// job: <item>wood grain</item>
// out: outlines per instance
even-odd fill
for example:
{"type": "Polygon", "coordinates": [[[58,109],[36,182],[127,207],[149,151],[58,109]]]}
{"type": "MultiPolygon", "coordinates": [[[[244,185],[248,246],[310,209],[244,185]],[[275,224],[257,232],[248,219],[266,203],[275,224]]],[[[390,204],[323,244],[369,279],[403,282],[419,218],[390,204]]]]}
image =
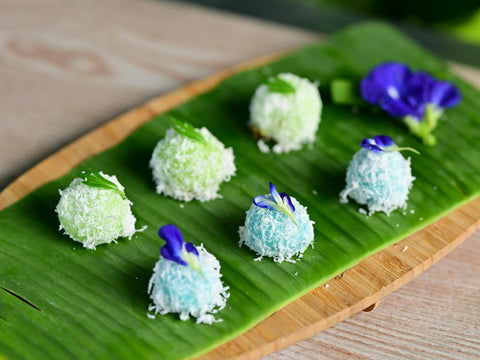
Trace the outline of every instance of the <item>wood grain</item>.
{"type": "Polygon", "coordinates": [[[0,190],[44,158],[98,126],[164,92],[173,90],[193,81],[240,63],[271,53],[289,50],[320,39],[319,35],[300,30],[204,9],[180,3],[134,0],[71,1],[67,0],[6,1],[0,0],[0,138],[0,190]]]}
{"type": "MultiPolygon", "coordinates": [[[[366,259],[348,271],[290,304],[238,338],[206,354],[202,359],[222,359],[226,358],[247,359],[257,359],[315,334],[377,303],[384,297],[425,271],[451,251],[473,233],[480,225],[480,197],[402,241],[366,259]]],[[[0,209],[4,208],[44,183],[52,180],[68,172],[82,161],[120,142],[135,129],[156,115],[164,112],[216,86],[224,79],[239,71],[271,61],[278,55],[263,57],[250,63],[234,67],[155,99],[113,120],[76,141],[45,160],[23,175],[0,193],[0,209]]]]}
{"type": "Polygon", "coordinates": [[[280,55],[277,54],[265,56],[244,64],[238,65],[201,80],[197,81],[165,95],[159,97],[114,119],[85,135],[41,162],[26,172],[5,188],[0,194],[0,210],[12,204],[40,186],[67,173],[83,161],[119,143],[137,128],[156,115],[161,114],[190,99],[216,86],[222,81],[235,73],[272,61],[280,55]]]}
{"type": "Polygon", "coordinates": [[[477,274],[480,267],[480,231],[475,234],[433,267],[382,300],[379,307],[375,311],[368,313],[361,312],[301,342],[267,356],[265,360],[283,360],[287,359],[306,360],[310,359],[325,360],[356,359],[407,359],[414,360],[435,359],[450,360],[467,359],[472,360],[477,359],[480,352],[480,325],[479,321],[480,297],[480,280],[477,274]]]}

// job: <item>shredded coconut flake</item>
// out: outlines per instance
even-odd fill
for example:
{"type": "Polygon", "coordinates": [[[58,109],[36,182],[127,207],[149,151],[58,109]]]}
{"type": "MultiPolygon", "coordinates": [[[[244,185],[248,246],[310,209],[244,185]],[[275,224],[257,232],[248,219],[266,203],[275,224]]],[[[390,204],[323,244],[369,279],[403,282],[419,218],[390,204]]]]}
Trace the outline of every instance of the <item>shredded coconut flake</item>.
{"type": "Polygon", "coordinates": [[[347,170],[346,180],[347,184],[346,188],[340,193],[340,202],[345,203],[348,196],[361,204],[367,205],[370,215],[378,211],[384,212],[388,215],[394,210],[398,208],[405,209],[407,204],[408,194],[414,179],[411,175],[410,158],[406,159],[397,151],[391,152],[378,153],[365,149],[361,149],[354,156],[347,170]]]}
{"type": "Polygon", "coordinates": [[[277,142],[272,151],[277,154],[289,152],[293,150],[298,150],[305,144],[310,144],[314,141],[320,120],[322,107],[322,103],[316,83],[312,83],[308,80],[289,73],[283,73],[278,75],[279,78],[288,83],[295,89],[294,93],[284,93],[272,92],[266,84],[260,85],[255,92],[249,107],[250,113],[250,124],[259,130],[262,135],[277,142]]]}
{"type": "MultiPolygon", "coordinates": [[[[92,187],[85,185],[82,178],[75,178],[68,187],[60,192],[61,197],[56,209],[60,223],[59,229],[62,230],[74,240],[82,243],[85,248],[94,250],[97,245],[115,242],[120,237],[128,237],[130,240],[137,230],[135,230],[135,218],[132,213],[130,207],[132,203],[127,199],[123,199],[115,190],[92,187]]],[[[122,192],[124,187],[120,184],[115,176],[110,176],[100,172],[103,177],[116,184],[122,192]]]]}
{"type": "Polygon", "coordinates": [[[246,213],[245,226],[240,226],[238,231],[239,235],[239,246],[246,245],[260,256],[254,260],[259,261],[265,256],[272,257],[275,262],[281,262],[286,261],[294,264],[295,260],[291,257],[301,258],[301,256],[308,246],[312,244],[314,236],[313,231],[313,222],[310,220],[305,207],[298,203],[296,199],[292,197],[291,200],[296,210],[295,215],[299,223],[299,228],[286,215],[279,211],[264,209],[252,204],[250,208],[246,213]]]}
{"type": "Polygon", "coordinates": [[[218,194],[220,184],[224,181],[229,181],[236,171],[233,152],[232,148],[227,148],[205,128],[198,130],[207,143],[197,142],[178,134],[173,128],[167,131],[164,139],[160,140],[154,150],[150,161],[157,192],[181,201],[189,201],[196,199],[202,202],[222,197],[218,194]]]}
{"type": "Polygon", "coordinates": [[[263,139],[259,139],[257,142],[257,145],[259,149],[262,153],[270,153],[270,149],[268,145],[267,145],[263,139]]]}
{"type": "Polygon", "coordinates": [[[149,311],[153,311],[157,314],[178,313],[180,319],[184,321],[188,320],[191,316],[196,318],[196,323],[200,323],[211,324],[222,320],[216,318],[210,313],[215,313],[219,310],[223,309],[229,296],[228,292],[229,288],[224,286],[221,280],[220,265],[217,259],[205,250],[202,245],[198,247],[200,263],[204,276],[201,275],[190,267],[181,265],[169,260],[162,258],[157,262],[154,268],[153,273],[148,285],[148,291],[153,302],[149,307],[149,311]]]}

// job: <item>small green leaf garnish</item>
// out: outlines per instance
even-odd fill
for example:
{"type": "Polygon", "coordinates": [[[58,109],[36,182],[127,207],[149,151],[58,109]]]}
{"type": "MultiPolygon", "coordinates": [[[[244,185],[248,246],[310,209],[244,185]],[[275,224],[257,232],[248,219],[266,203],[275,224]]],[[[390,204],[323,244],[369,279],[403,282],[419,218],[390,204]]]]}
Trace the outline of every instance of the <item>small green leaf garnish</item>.
{"type": "Polygon", "coordinates": [[[286,94],[295,93],[295,89],[291,84],[277,76],[273,77],[271,77],[266,84],[271,92],[281,93],[286,94]]]}
{"type": "Polygon", "coordinates": [[[82,173],[83,182],[85,185],[96,188],[100,188],[108,190],[113,190],[117,192],[125,201],[126,197],[125,193],[121,190],[119,188],[116,184],[111,181],[106,179],[100,172],[93,172],[86,175],[82,173]]]}
{"type": "Polygon", "coordinates": [[[183,122],[173,117],[171,117],[171,119],[174,124],[173,128],[177,133],[190,139],[199,142],[205,142],[204,138],[191,124],[187,122],[183,122]]]}
{"type": "Polygon", "coordinates": [[[330,89],[332,101],[336,104],[343,105],[366,105],[367,103],[363,100],[361,96],[359,84],[349,80],[339,78],[331,81],[330,85],[330,89]]]}

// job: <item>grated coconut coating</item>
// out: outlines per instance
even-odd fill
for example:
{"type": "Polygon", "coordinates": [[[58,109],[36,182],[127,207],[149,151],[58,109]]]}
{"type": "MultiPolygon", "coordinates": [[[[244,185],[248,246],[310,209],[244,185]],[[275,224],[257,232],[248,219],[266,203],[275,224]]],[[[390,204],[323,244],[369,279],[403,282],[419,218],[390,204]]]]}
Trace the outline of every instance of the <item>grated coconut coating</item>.
{"type": "Polygon", "coordinates": [[[273,151],[277,153],[288,152],[294,150],[299,150],[303,144],[313,143],[321,118],[322,103],[318,89],[316,84],[311,82],[306,79],[290,73],[282,73],[277,76],[287,82],[295,89],[295,93],[286,93],[272,92],[266,84],[260,85],[256,90],[250,104],[250,124],[254,129],[258,130],[261,136],[276,141],[273,151]]]}
{"type": "MultiPolygon", "coordinates": [[[[69,235],[72,239],[83,244],[84,248],[94,249],[97,245],[114,242],[120,237],[126,237],[131,238],[135,232],[135,218],[132,213],[130,207],[132,203],[127,199],[123,199],[121,195],[112,189],[106,189],[91,187],[83,183],[83,179],[76,177],[66,189],[59,191],[61,197],[56,209],[60,223],[59,231],[63,229],[65,234],[69,235]]],[[[110,181],[116,184],[120,191],[124,189],[115,176],[109,176],[100,172],[101,176],[110,181]]]]}
{"type": "Polygon", "coordinates": [[[214,314],[225,307],[228,296],[228,287],[224,287],[221,280],[220,265],[218,261],[213,255],[206,251],[203,246],[198,247],[200,265],[204,276],[189,266],[182,265],[162,257],[155,265],[148,287],[148,292],[153,303],[150,305],[149,310],[159,314],[178,313],[181,320],[186,321],[191,316],[196,318],[196,323],[202,323],[211,324],[222,320],[215,319],[214,314]]]}
{"type": "MultiPolygon", "coordinates": [[[[263,208],[252,204],[250,208],[246,213],[245,227],[240,225],[239,232],[240,239],[239,246],[246,245],[262,257],[264,256],[273,257],[276,262],[288,261],[292,262],[292,257],[296,255],[300,256],[313,241],[314,237],[313,224],[308,215],[306,209],[295,198],[291,197],[291,200],[295,209],[294,213],[299,223],[298,228],[288,216],[280,211],[263,208]]],[[[265,195],[269,197],[272,195],[265,195]]]]}
{"type": "Polygon", "coordinates": [[[383,211],[388,215],[394,210],[398,208],[406,208],[409,192],[415,178],[411,176],[410,158],[406,159],[397,151],[385,152],[379,153],[365,149],[361,149],[354,156],[347,169],[346,182],[346,187],[340,194],[340,202],[348,202],[347,196],[356,201],[357,203],[368,206],[369,212],[371,214],[377,211],[383,211]]]}
{"type": "Polygon", "coordinates": [[[203,202],[221,197],[218,193],[220,185],[223,181],[229,181],[236,171],[233,152],[232,148],[227,148],[205,128],[197,129],[204,138],[205,142],[196,141],[179,134],[173,129],[169,129],[166,133],[165,138],[159,141],[154,150],[150,163],[153,173],[157,193],[166,195],[178,200],[189,201],[196,199],[203,202]]]}

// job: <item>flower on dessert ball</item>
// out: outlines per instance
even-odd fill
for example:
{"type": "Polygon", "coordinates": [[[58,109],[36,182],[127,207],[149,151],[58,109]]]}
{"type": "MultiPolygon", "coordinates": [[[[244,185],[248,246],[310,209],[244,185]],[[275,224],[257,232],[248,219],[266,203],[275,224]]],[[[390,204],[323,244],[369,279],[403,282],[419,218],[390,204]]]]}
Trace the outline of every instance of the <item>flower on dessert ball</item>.
{"type": "Polygon", "coordinates": [[[372,138],[363,139],[361,143],[361,148],[353,157],[347,169],[346,180],[346,187],[340,194],[340,201],[344,203],[348,202],[347,196],[359,203],[367,206],[370,214],[379,211],[383,211],[388,215],[397,208],[406,208],[409,192],[415,179],[411,173],[410,158],[406,159],[399,152],[403,150],[409,150],[419,154],[415,149],[404,147],[398,147],[390,137],[385,135],[379,135],[372,138]]]}
{"type": "Polygon", "coordinates": [[[190,243],[184,241],[180,230],[173,224],[163,226],[158,233],[167,243],[161,248],[161,257],[156,263],[148,285],[148,292],[152,301],[149,310],[157,314],[178,313],[181,320],[187,320],[191,316],[195,318],[197,323],[211,324],[222,320],[215,318],[215,314],[224,307],[229,296],[228,289],[221,280],[220,264],[218,260],[201,245],[197,247],[190,243]]]}
{"type": "Polygon", "coordinates": [[[418,154],[418,151],[412,148],[406,147],[398,147],[390,137],[386,135],[378,135],[371,138],[367,138],[363,139],[361,143],[361,147],[378,153],[382,152],[407,150],[412,151],[418,154]]]}
{"type": "Polygon", "coordinates": [[[436,127],[439,118],[442,114],[444,109],[454,106],[461,100],[461,95],[457,88],[449,82],[437,80],[426,72],[420,71],[414,72],[403,63],[387,62],[374,67],[366,77],[362,80],[360,88],[363,99],[370,103],[377,105],[392,116],[403,118],[410,131],[421,139],[425,144],[434,145],[436,141],[435,137],[431,134],[436,127]]]}
{"type": "Polygon", "coordinates": [[[291,200],[290,196],[285,193],[278,193],[273,183],[269,182],[270,192],[270,196],[256,196],[253,201],[255,205],[261,208],[267,208],[267,209],[280,211],[289,217],[294,223],[297,227],[299,225],[294,213],[295,212],[295,208],[291,200]]]}
{"type": "Polygon", "coordinates": [[[284,193],[278,193],[273,183],[270,183],[270,194],[262,196],[257,196],[253,199],[253,203],[247,212],[244,226],[239,226],[240,247],[244,244],[259,255],[259,260],[264,256],[273,257],[274,261],[281,262],[285,261],[294,262],[293,257],[301,258],[303,253],[309,245],[313,243],[314,235],[313,223],[310,219],[306,207],[302,206],[296,199],[284,193]]]}

